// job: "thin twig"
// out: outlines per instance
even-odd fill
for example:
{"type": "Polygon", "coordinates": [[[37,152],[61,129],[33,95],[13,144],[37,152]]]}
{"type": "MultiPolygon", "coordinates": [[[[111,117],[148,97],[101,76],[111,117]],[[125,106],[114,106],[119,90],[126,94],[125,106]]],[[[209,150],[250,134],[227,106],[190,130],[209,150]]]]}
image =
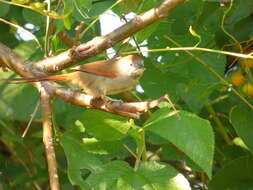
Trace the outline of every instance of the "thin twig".
{"type": "Polygon", "coordinates": [[[123,144],[123,145],[132,156],[136,159],[137,159],[137,155],[125,144],[123,144]]]}
{"type": "MultiPolygon", "coordinates": [[[[151,24],[157,21],[167,17],[168,14],[175,8],[182,3],[187,0],[164,0],[159,6],[151,9],[141,14],[136,16],[134,19],[111,32],[103,36],[99,36],[94,38],[88,42],[80,45],[74,49],[77,51],[77,54],[72,55],[73,49],[70,49],[62,53],[52,57],[45,59],[41,60],[30,65],[30,67],[33,71],[48,73],[52,73],[60,71],[68,67],[73,66],[73,62],[75,61],[79,62],[94,56],[109,48],[113,47],[114,45],[130,36],[146,27],[151,24]]],[[[87,26],[86,30],[89,28],[87,26]]]]}
{"type": "Polygon", "coordinates": [[[31,113],[31,117],[27,126],[22,135],[22,137],[23,139],[26,135],[30,127],[33,120],[34,120],[34,116],[35,117],[38,110],[40,104],[40,100],[39,99],[34,110],[32,114],[31,113]]]}
{"type": "Polygon", "coordinates": [[[80,39],[80,34],[82,29],[84,25],[84,24],[83,20],[82,23],[81,21],[77,27],[76,25],[75,32],[76,30],[75,44],[76,45],[79,43],[80,39]]]}
{"type": "MultiPolygon", "coordinates": [[[[51,36],[50,31],[50,26],[51,20],[49,16],[47,16],[46,19],[46,25],[45,40],[45,44],[44,49],[45,53],[45,57],[48,57],[50,54],[50,34],[51,36]]],[[[47,11],[50,12],[51,8],[51,0],[46,0],[47,6],[47,11]]]]}

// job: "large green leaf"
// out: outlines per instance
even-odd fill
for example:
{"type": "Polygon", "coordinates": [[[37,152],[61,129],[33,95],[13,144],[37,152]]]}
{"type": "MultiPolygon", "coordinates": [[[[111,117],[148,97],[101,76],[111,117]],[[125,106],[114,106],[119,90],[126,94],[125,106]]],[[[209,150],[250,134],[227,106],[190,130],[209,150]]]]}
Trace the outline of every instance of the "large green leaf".
{"type": "Polygon", "coordinates": [[[83,8],[90,9],[92,6],[92,0],[75,0],[79,8],[83,8]]]}
{"type": "Polygon", "coordinates": [[[86,130],[96,138],[98,139],[111,141],[114,140],[118,140],[125,136],[130,128],[130,124],[127,120],[127,119],[116,115],[96,110],[87,110],[80,119],[80,120],[83,124],[86,130]]]}
{"type": "Polygon", "coordinates": [[[163,95],[168,93],[170,96],[175,97],[176,95],[176,91],[177,83],[183,83],[187,81],[187,78],[177,73],[169,72],[164,72],[164,71],[157,68],[152,64],[152,60],[149,59],[145,61],[147,64],[145,66],[146,70],[140,82],[142,87],[143,87],[145,94],[146,94],[151,98],[156,98],[163,95]]]}
{"type": "Polygon", "coordinates": [[[247,17],[251,14],[252,14],[253,1],[251,0],[234,0],[233,3],[233,7],[231,11],[229,13],[228,17],[226,19],[226,24],[230,25],[235,23],[240,20],[247,17]]]}
{"type": "Polygon", "coordinates": [[[230,120],[237,133],[252,152],[253,152],[253,141],[252,143],[253,135],[253,121],[252,123],[253,116],[253,110],[249,108],[243,107],[239,107],[237,106],[233,108],[230,114],[230,120]]]}
{"type": "Polygon", "coordinates": [[[73,185],[79,185],[83,190],[87,190],[87,185],[84,180],[83,176],[82,171],[86,169],[93,172],[101,170],[102,162],[90,153],[87,152],[87,150],[79,137],[72,132],[66,132],[60,139],[60,141],[66,155],[68,163],[68,175],[70,180],[73,185]]]}
{"type": "Polygon", "coordinates": [[[10,5],[2,3],[1,1],[0,4],[0,16],[4,16],[8,13],[10,5]]]}
{"type": "Polygon", "coordinates": [[[221,18],[223,14],[223,12],[221,9],[220,3],[215,1],[204,1],[202,12],[197,21],[197,27],[200,28],[206,32],[211,33],[217,31],[218,28],[220,28],[221,18]]]}
{"type": "MultiPolygon", "coordinates": [[[[11,120],[21,120],[26,121],[30,119],[30,116],[33,112],[35,108],[36,104],[39,100],[39,94],[36,89],[29,84],[17,84],[1,83],[0,86],[0,117],[3,118],[11,120]]],[[[1,78],[7,78],[4,76],[8,76],[3,74],[2,73],[1,78]]]]}
{"type": "Polygon", "coordinates": [[[112,154],[119,150],[123,148],[123,145],[121,141],[106,141],[98,140],[94,138],[83,138],[83,142],[88,152],[90,152],[96,154],[112,154]]]}
{"type": "Polygon", "coordinates": [[[158,28],[160,27],[158,27],[160,23],[161,22],[157,22],[153,24],[148,26],[142,30],[140,31],[136,34],[136,38],[138,43],[142,43],[143,41],[148,39],[149,35],[150,37],[154,31],[158,28]]]}
{"type": "Polygon", "coordinates": [[[234,33],[237,37],[237,38],[242,40],[246,40],[250,38],[251,38],[251,37],[253,33],[253,15],[250,15],[250,16],[246,18],[241,20],[235,24],[234,29],[234,33]]]}
{"type": "Polygon", "coordinates": [[[144,127],[148,130],[172,143],[185,153],[189,158],[199,166],[202,170],[206,172],[209,177],[211,177],[214,149],[214,135],[211,127],[209,122],[205,120],[198,117],[198,116],[185,111],[180,111],[179,114],[180,118],[176,115],[171,113],[167,108],[162,108],[153,114],[151,118],[145,123],[144,127]]]}
{"type": "Polygon", "coordinates": [[[46,18],[45,20],[43,15],[42,17],[42,15],[38,13],[33,11],[34,10],[27,9],[23,9],[22,13],[25,21],[29,23],[33,24],[37,26],[44,27],[46,23],[46,18]]]}
{"type": "Polygon", "coordinates": [[[192,26],[197,19],[201,12],[200,11],[202,10],[203,4],[204,1],[194,0],[189,0],[191,1],[187,1],[178,7],[176,8],[178,9],[173,10],[171,15],[167,18],[173,23],[171,25],[172,31],[174,34],[179,35],[183,35],[188,33],[188,30],[191,24],[192,26]]]}
{"type": "Polygon", "coordinates": [[[212,189],[224,190],[231,189],[250,190],[253,189],[253,158],[251,157],[241,157],[228,163],[226,166],[219,170],[210,182],[208,186],[211,190],[212,189]]]}
{"type": "Polygon", "coordinates": [[[34,41],[26,41],[28,42],[18,43],[20,44],[16,46],[14,50],[17,54],[25,58],[26,59],[30,58],[38,49],[38,44],[34,41]]]}
{"type": "Polygon", "coordinates": [[[114,8],[113,9],[114,12],[120,16],[124,14],[124,15],[129,13],[132,12],[136,12],[136,9],[141,5],[143,0],[124,0],[122,1],[114,8]]]}
{"type": "Polygon", "coordinates": [[[88,13],[89,16],[98,16],[104,12],[109,8],[115,3],[116,3],[116,0],[108,0],[104,1],[98,1],[92,5],[92,7],[88,13]]]}
{"type": "Polygon", "coordinates": [[[187,180],[183,176],[183,175],[178,173],[175,169],[168,165],[156,162],[148,162],[140,165],[140,168],[135,172],[126,162],[120,161],[114,161],[107,164],[103,167],[102,171],[92,173],[87,180],[87,183],[95,190],[113,190],[122,189],[131,190],[136,189],[151,190],[189,190],[191,189],[187,180]]]}
{"type": "Polygon", "coordinates": [[[217,85],[214,83],[205,83],[201,81],[194,81],[192,80],[189,84],[185,85],[186,84],[180,84],[177,86],[177,90],[180,96],[187,104],[192,111],[196,113],[199,113],[201,109],[208,100],[208,98],[214,89],[216,89],[218,85],[217,85]]]}
{"type": "Polygon", "coordinates": [[[55,118],[58,124],[64,127],[69,128],[77,125],[75,125],[75,124],[78,119],[83,116],[83,114],[86,109],[83,107],[76,106],[71,104],[68,104],[59,99],[55,99],[54,102],[54,108],[55,118]]]}

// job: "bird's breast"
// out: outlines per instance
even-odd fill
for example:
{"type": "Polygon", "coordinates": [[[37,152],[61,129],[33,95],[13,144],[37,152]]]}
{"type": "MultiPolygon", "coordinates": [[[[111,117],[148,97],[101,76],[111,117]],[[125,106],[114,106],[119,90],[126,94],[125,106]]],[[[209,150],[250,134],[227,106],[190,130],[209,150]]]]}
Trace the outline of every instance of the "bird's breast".
{"type": "Polygon", "coordinates": [[[98,96],[99,94],[103,95],[107,95],[116,94],[126,91],[132,88],[137,84],[138,81],[139,80],[129,76],[123,76],[114,78],[110,78],[102,76],[92,74],[83,72],[76,72],[74,77],[71,78],[73,79],[69,81],[69,83],[81,89],[83,89],[89,94],[98,96]]]}
{"type": "Polygon", "coordinates": [[[118,77],[113,79],[109,78],[106,78],[102,84],[102,85],[105,90],[106,94],[110,95],[111,94],[116,94],[129,90],[135,86],[137,84],[138,80],[136,80],[128,76],[124,76],[126,77],[118,77]]]}

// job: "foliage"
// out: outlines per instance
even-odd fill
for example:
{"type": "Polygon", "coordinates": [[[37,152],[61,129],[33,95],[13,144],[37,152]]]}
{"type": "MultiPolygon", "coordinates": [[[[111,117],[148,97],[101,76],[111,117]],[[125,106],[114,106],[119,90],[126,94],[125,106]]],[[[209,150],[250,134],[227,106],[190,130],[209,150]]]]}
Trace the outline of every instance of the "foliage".
{"type": "MultiPolygon", "coordinates": [[[[158,108],[149,111],[149,118],[143,117],[137,121],[99,111],[77,107],[55,99],[53,104],[54,116],[54,139],[59,171],[59,177],[62,189],[111,189],[151,189],[160,190],[217,189],[221,190],[230,189],[253,189],[252,169],[253,133],[253,112],[249,105],[253,103],[251,94],[244,93],[240,85],[232,86],[230,79],[231,73],[224,75],[225,65],[230,62],[231,57],[224,54],[224,51],[242,53],[252,50],[253,24],[253,0],[222,1],[190,0],[175,8],[167,18],[147,27],[135,35],[135,42],[121,48],[120,53],[130,52],[142,48],[150,50],[144,56],[146,70],[140,82],[143,92],[137,90],[136,94],[143,100],[155,99],[165,94],[169,94],[178,111],[173,110],[168,102],[161,103],[158,108]],[[192,55],[185,50],[171,51],[166,47],[200,47],[218,50],[218,54],[204,51],[191,51],[192,55]]],[[[41,114],[37,113],[27,137],[20,138],[39,99],[39,93],[29,84],[14,84],[0,83],[0,114],[0,189],[32,189],[38,185],[43,189],[48,189],[47,165],[44,156],[41,127],[41,114]]],[[[59,33],[65,29],[74,40],[75,28],[81,21],[85,22],[80,44],[102,34],[99,19],[104,12],[111,10],[121,18],[131,12],[138,14],[157,6],[161,1],[151,0],[126,1],[104,0],[64,0],[62,5],[56,1],[52,2],[51,11],[44,11],[47,7],[42,1],[30,0],[14,0],[10,1],[0,0],[0,17],[25,28],[34,34],[41,46],[45,47],[46,35],[46,17],[50,16],[53,20],[55,30],[52,34],[50,46],[55,55],[69,48],[60,40],[59,33]],[[34,26],[29,29],[28,22],[34,26]]],[[[44,49],[39,47],[35,40],[29,41],[23,40],[21,31],[0,21],[0,41],[27,59],[34,61],[43,59],[44,49]]],[[[245,75],[244,80],[248,84],[253,84],[250,67],[243,67],[239,65],[235,68],[245,75]]],[[[1,78],[14,77],[13,74],[1,72],[1,78]]],[[[96,57],[85,62],[100,58],[106,58],[106,53],[102,53],[96,57]]],[[[119,49],[117,44],[113,50],[119,49]]]]}

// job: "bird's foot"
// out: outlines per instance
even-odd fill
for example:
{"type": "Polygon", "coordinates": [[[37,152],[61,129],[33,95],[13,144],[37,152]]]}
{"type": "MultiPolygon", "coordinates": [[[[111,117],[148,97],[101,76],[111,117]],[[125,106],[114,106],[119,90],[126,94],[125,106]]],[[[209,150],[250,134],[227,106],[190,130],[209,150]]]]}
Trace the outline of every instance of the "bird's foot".
{"type": "Polygon", "coordinates": [[[111,108],[112,106],[112,104],[119,103],[117,104],[121,104],[124,102],[121,100],[113,99],[107,96],[102,96],[98,97],[94,97],[92,100],[92,104],[100,105],[101,106],[103,105],[107,108],[111,108]]]}

